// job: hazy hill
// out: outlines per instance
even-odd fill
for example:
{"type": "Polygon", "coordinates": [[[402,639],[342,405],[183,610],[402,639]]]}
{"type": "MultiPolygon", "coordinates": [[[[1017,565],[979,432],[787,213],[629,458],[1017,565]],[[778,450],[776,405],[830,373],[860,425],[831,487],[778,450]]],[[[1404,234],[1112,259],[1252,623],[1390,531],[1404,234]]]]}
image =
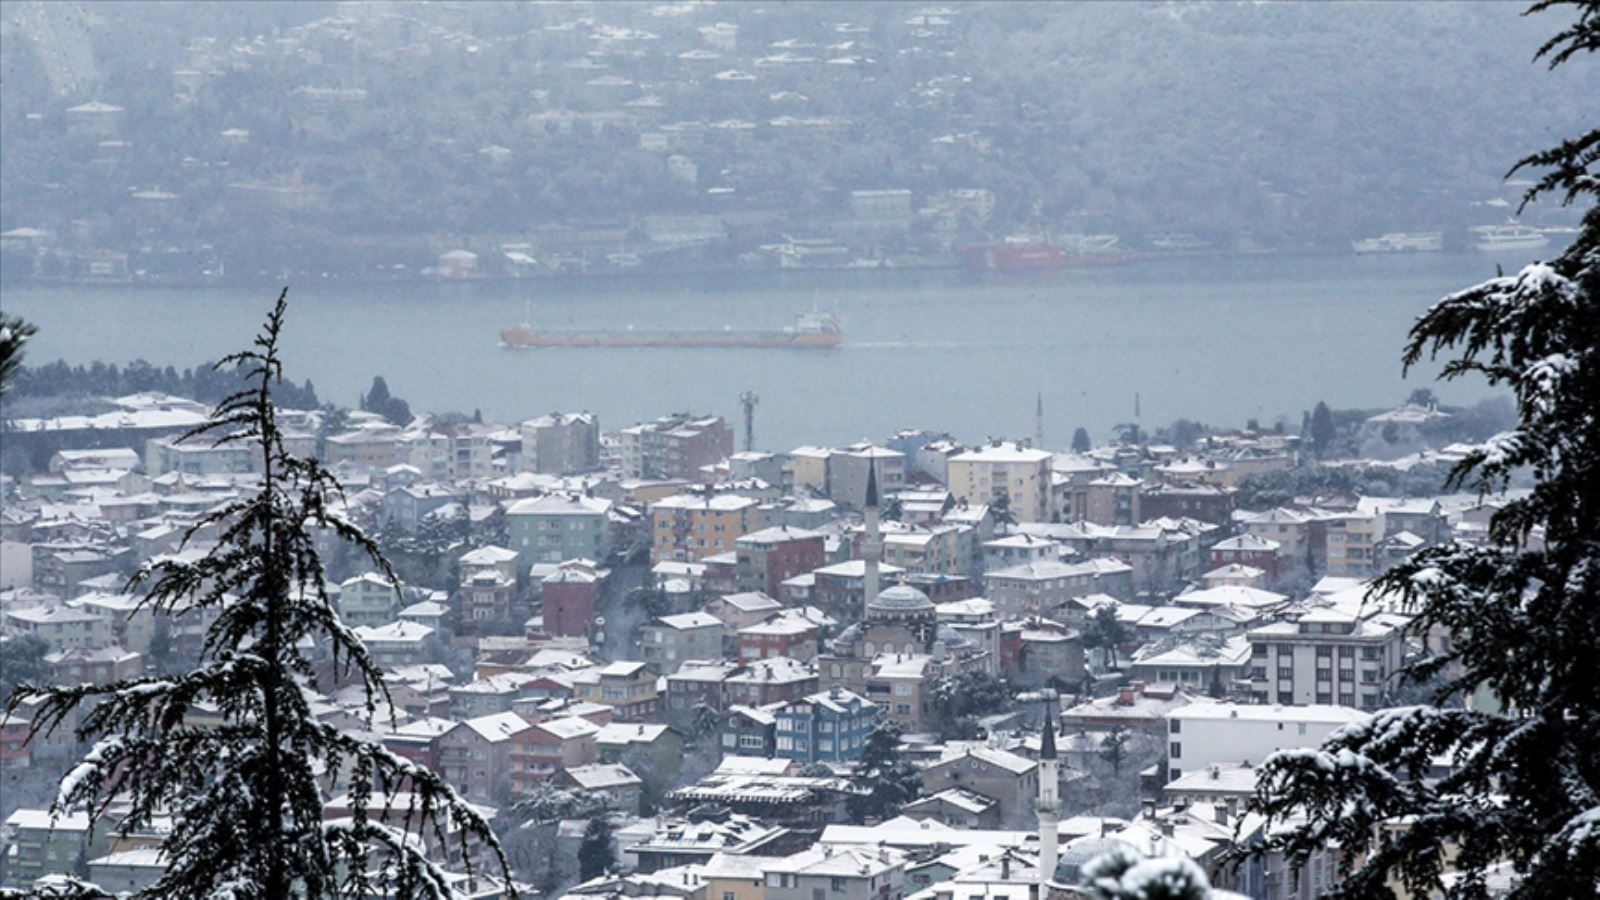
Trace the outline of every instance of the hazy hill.
{"type": "Polygon", "coordinates": [[[44,226],[96,246],[209,244],[262,263],[379,248],[434,246],[455,236],[524,234],[552,224],[600,220],[628,223],[647,213],[763,212],[789,230],[821,230],[845,212],[849,189],[905,187],[925,199],[946,188],[985,187],[997,195],[997,217],[980,230],[1002,234],[1038,205],[1053,228],[1120,232],[1133,241],[1178,230],[1232,243],[1336,247],[1363,233],[1495,223],[1510,211],[1483,202],[1516,195],[1499,182],[1510,160],[1574,131],[1594,112],[1594,85],[1529,63],[1536,46],[1558,23],[1503,3],[1330,4],[1200,2],[1160,4],[787,4],[526,6],[507,4],[7,4],[0,45],[1,227],[44,226]],[[126,109],[117,135],[81,135],[65,111],[91,99],[126,109]],[[284,211],[230,185],[310,185],[318,202],[284,211]],[[732,48],[701,32],[717,21],[739,26],[732,48]],[[671,153],[695,164],[693,181],[668,170],[671,153]],[[669,131],[677,142],[669,150],[646,144],[669,131]]]}

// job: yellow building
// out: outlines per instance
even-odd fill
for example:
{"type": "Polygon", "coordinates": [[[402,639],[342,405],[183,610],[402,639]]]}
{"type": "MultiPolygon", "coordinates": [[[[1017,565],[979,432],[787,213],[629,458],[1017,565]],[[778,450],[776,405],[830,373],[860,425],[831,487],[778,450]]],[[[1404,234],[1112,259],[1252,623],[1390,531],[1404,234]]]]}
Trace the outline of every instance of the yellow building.
{"type": "Polygon", "coordinates": [[[948,460],[948,488],[957,499],[972,504],[993,504],[1001,498],[1006,498],[1012,515],[1020,522],[1045,522],[1051,519],[1051,453],[1010,442],[996,441],[954,456],[948,460]]]}
{"type": "Polygon", "coordinates": [[[827,492],[828,470],[828,460],[832,453],[831,449],[811,446],[802,446],[791,451],[787,456],[785,468],[790,480],[790,487],[796,491],[806,487],[820,494],[827,492]]]}
{"type": "Polygon", "coordinates": [[[763,866],[771,863],[771,858],[757,855],[717,853],[707,861],[701,874],[705,888],[705,897],[709,900],[765,900],[763,866]]]}
{"type": "Polygon", "coordinates": [[[659,500],[651,509],[652,527],[652,562],[673,561],[696,561],[709,556],[736,551],[735,540],[758,529],[758,501],[751,498],[729,494],[710,496],[681,494],[659,500]]]}
{"type": "Polygon", "coordinates": [[[1376,546],[1383,536],[1385,525],[1383,514],[1353,510],[1330,517],[1326,520],[1327,567],[1326,574],[1330,576],[1364,578],[1379,574],[1376,546]]]}

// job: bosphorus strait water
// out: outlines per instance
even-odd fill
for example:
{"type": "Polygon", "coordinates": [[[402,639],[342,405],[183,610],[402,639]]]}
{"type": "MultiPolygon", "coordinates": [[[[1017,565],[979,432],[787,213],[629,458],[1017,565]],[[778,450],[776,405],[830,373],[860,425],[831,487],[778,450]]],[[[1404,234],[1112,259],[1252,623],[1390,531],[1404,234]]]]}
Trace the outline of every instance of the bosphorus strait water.
{"type": "MultiPolygon", "coordinates": [[[[1412,387],[1432,385],[1433,366],[1402,379],[1398,355],[1412,320],[1443,295],[1494,275],[1493,261],[1475,253],[1389,257],[1241,257],[1150,260],[1123,268],[983,279],[961,271],[857,271],[674,275],[454,284],[291,284],[286,347],[291,379],[312,379],[322,399],[352,406],[377,374],[416,410],[455,410],[509,422],[556,410],[590,410],[608,430],[679,409],[718,413],[736,421],[741,390],[758,392],[757,443],[763,450],[882,437],[901,427],[940,428],[966,439],[1032,435],[1036,391],[1043,394],[1046,444],[1063,447],[1077,425],[1103,440],[1113,424],[1132,420],[1137,393],[1147,428],[1185,417],[1220,425],[1285,418],[1293,427],[1319,399],[1339,408],[1398,404],[1412,387]],[[833,311],[842,318],[846,343],[839,349],[597,348],[508,349],[498,346],[498,330],[530,316],[536,327],[779,327],[811,308],[833,311]]],[[[271,288],[7,287],[3,306],[41,326],[28,351],[30,363],[146,360],[182,368],[245,345],[276,293],[271,288]]],[[[1480,382],[1434,386],[1446,402],[1468,403],[1485,395],[1480,382]]]]}

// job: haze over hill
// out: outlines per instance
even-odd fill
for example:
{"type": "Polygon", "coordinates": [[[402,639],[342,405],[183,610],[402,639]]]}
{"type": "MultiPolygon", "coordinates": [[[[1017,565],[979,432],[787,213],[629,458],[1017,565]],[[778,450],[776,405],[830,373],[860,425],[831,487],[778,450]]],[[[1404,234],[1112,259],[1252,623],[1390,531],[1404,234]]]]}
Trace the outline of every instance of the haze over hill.
{"type": "MultiPolygon", "coordinates": [[[[1519,191],[1501,183],[1507,161],[1575,130],[1593,104],[1592,83],[1529,62],[1549,26],[1507,4],[1276,4],[1202,2],[1154,4],[510,4],[7,4],[1,54],[6,88],[0,229],[47,229],[68,249],[131,252],[133,268],[353,274],[431,266],[441,250],[529,241],[534,252],[646,250],[649,265],[729,266],[786,235],[835,238],[863,256],[949,254],[954,247],[1008,233],[1032,218],[1057,232],[1116,232],[1132,250],[1170,233],[1192,234],[1220,249],[1345,249],[1352,238],[1394,230],[1442,230],[1459,243],[1466,227],[1502,222],[1519,191]],[[910,190],[914,216],[863,230],[852,190],[910,190]]],[[[1566,223],[1556,212],[1533,211],[1543,224],[1566,223]]]]}

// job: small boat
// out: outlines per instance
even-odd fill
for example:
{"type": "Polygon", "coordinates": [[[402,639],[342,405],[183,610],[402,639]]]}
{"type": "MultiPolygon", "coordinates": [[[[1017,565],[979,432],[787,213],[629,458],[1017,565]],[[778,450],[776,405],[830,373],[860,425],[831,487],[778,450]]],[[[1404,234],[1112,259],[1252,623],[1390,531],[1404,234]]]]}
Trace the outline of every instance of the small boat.
{"type": "Polygon", "coordinates": [[[1520,225],[1485,226],[1475,230],[1479,232],[1479,237],[1475,244],[1477,249],[1484,252],[1495,252],[1513,250],[1534,250],[1549,246],[1550,242],[1549,236],[1535,229],[1520,225]]]}
{"type": "Polygon", "coordinates": [[[1159,251],[1171,253],[1189,253],[1205,251],[1211,249],[1213,245],[1210,241],[1204,240],[1191,233],[1167,233],[1161,237],[1152,240],[1151,245],[1159,251]]]}
{"type": "Polygon", "coordinates": [[[1435,252],[1443,249],[1443,232],[1422,232],[1420,233],[1390,233],[1374,238],[1367,238],[1352,242],[1352,248],[1356,254],[1384,253],[1435,252]]]}

